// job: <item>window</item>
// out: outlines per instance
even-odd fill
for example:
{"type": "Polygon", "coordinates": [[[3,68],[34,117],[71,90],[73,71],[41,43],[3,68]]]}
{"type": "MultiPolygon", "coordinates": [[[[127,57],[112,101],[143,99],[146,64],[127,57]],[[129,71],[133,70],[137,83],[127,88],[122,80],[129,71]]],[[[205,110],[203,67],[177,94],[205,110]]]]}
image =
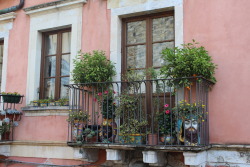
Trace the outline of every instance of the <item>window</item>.
{"type": "Polygon", "coordinates": [[[143,16],[123,19],[123,45],[122,72],[123,74],[130,70],[134,70],[140,74],[144,69],[151,67],[158,69],[162,66],[163,61],[161,58],[161,51],[166,48],[173,48],[175,43],[174,38],[174,11],[170,12],[166,12],[157,14],[147,15],[143,16]]]}
{"type": "Polygon", "coordinates": [[[54,98],[52,99],[67,98],[68,96],[68,89],[63,85],[68,84],[69,84],[70,68],[70,62],[71,46],[71,31],[72,30],[68,29],[67,30],[63,30],[44,33],[43,34],[42,58],[41,71],[40,94],[40,98],[54,98]]]}
{"type": "Polygon", "coordinates": [[[3,60],[3,55],[4,45],[4,41],[2,40],[0,40],[0,91],[1,89],[2,78],[2,74],[3,60]]]}

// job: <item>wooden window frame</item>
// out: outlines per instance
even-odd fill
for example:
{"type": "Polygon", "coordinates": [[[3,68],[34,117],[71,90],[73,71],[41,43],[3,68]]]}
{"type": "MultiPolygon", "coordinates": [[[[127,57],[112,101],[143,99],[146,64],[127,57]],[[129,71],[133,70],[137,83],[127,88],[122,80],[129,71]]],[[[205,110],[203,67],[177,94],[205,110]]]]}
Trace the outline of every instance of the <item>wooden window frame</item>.
{"type": "MultiPolygon", "coordinates": [[[[156,18],[158,18],[172,16],[174,17],[174,11],[166,11],[168,12],[164,12],[151,14],[139,16],[127,18],[122,19],[122,63],[121,62],[122,75],[124,75],[127,71],[127,49],[125,49],[129,46],[146,45],[146,67],[144,68],[140,68],[130,69],[132,70],[136,70],[145,69],[149,68],[153,66],[153,44],[157,43],[170,42],[174,42],[175,44],[175,36],[173,40],[165,40],[161,41],[153,42],[152,37],[152,20],[156,18]],[[143,21],[141,20],[146,20],[146,41],[145,43],[127,44],[127,23],[132,22],[139,21],[143,21]]],[[[156,68],[161,68],[159,67],[153,67],[156,68]]],[[[174,31],[175,33],[175,29],[174,27],[174,31]]]]}
{"type": "Polygon", "coordinates": [[[49,32],[44,32],[42,35],[42,50],[41,65],[40,84],[40,90],[39,97],[40,99],[44,99],[45,97],[45,79],[54,78],[55,78],[55,90],[54,99],[57,100],[60,98],[60,90],[61,86],[60,79],[63,77],[70,77],[70,75],[67,75],[61,76],[61,61],[62,55],[72,54],[70,53],[72,52],[62,53],[62,34],[66,32],[71,32],[71,28],[67,28],[67,29],[51,31],[49,32]],[[45,63],[46,57],[50,57],[48,56],[56,56],[56,75],[53,77],[45,77],[45,63]],[[57,45],[56,54],[51,55],[47,55],[46,50],[47,52],[46,43],[46,37],[50,35],[55,35],[53,34],[57,34],[57,45]]]}
{"type": "MultiPolygon", "coordinates": [[[[122,48],[121,53],[122,51],[122,58],[121,69],[122,77],[129,70],[127,67],[127,47],[129,46],[146,45],[146,64],[145,68],[139,68],[129,69],[132,70],[140,70],[147,69],[151,67],[153,67],[153,44],[157,43],[170,42],[174,42],[175,45],[175,37],[171,40],[166,40],[153,42],[152,27],[152,23],[153,19],[158,18],[173,16],[175,21],[174,11],[169,11],[167,12],[157,13],[139,16],[127,18],[122,19],[122,48]],[[127,44],[127,23],[132,22],[139,21],[143,21],[141,20],[146,20],[146,41],[145,43],[127,44]]],[[[149,113],[153,112],[152,109],[152,101],[151,97],[155,97],[157,96],[161,97],[168,98],[173,102],[174,98],[170,98],[171,94],[167,91],[164,96],[164,94],[159,95],[155,95],[152,91],[152,86],[147,84],[146,89],[146,94],[145,92],[146,100],[146,104],[147,112],[149,113]]],[[[160,65],[159,67],[154,67],[154,69],[160,69],[160,65]]],[[[146,80],[147,79],[152,79],[147,76],[146,80]]],[[[174,28],[174,35],[175,33],[175,26],[174,28]]]]}

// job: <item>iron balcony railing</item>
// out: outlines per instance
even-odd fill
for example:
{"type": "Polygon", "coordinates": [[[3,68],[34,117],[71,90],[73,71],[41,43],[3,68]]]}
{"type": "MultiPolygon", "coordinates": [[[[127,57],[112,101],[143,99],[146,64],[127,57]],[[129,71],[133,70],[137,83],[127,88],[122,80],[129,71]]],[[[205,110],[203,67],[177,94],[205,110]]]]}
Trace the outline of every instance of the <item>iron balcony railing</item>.
{"type": "Polygon", "coordinates": [[[104,82],[67,85],[70,91],[69,133],[68,139],[69,143],[75,143],[79,145],[83,145],[97,143],[102,143],[126,145],[155,146],[161,145],[168,146],[207,146],[209,143],[209,124],[208,95],[210,87],[213,83],[201,77],[191,77],[186,79],[185,84],[181,84],[184,78],[178,79],[161,79],[137,81],[104,82]]]}

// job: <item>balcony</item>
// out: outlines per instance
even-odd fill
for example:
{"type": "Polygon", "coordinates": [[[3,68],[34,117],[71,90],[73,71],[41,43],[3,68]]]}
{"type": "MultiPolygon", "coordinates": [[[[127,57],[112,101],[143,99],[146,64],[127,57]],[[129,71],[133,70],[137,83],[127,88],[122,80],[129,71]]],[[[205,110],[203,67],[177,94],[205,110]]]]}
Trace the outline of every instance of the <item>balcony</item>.
{"type": "Polygon", "coordinates": [[[127,81],[113,82],[105,82],[78,84],[67,85],[70,91],[70,105],[68,143],[69,146],[87,148],[104,148],[123,149],[128,150],[137,148],[144,150],[170,150],[177,151],[194,150],[198,151],[209,147],[209,126],[208,93],[213,83],[201,77],[189,77],[191,78],[167,79],[161,79],[137,81],[125,82],[127,81]],[[183,79],[189,80],[189,84],[182,85],[178,84],[183,79]]]}

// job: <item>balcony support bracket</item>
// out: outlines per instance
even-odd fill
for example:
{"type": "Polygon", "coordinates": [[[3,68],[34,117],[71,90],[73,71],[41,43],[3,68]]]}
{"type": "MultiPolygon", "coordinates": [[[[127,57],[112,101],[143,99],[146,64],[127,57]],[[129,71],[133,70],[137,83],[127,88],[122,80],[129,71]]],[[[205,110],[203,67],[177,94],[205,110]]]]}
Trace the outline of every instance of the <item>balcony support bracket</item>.
{"type": "Polygon", "coordinates": [[[145,151],[141,152],[143,153],[143,161],[144,163],[148,163],[152,166],[162,166],[166,163],[165,160],[166,159],[163,152],[151,151],[145,151]]]}
{"type": "Polygon", "coordinates": [[[90,162],[94,162],[98,161],[99,157],[98,155],[99,153],[99,149],[81,149],[82,159],[85,161],[90,162]]]}
{"type": "Polygon", "coordinates": [[[118,162],[119,161],[123,162],[125,159],[125,151],[121,150],[110,149],[106,149],[106,154],[107,152],[106,156],[107,160],[110,160],[118,162]]]}
{"type": "Polygon", "coordinates": [[[207,152],[205,151],[196,153],[192,152],[183,152],[184,157],[185,165],[190,165],[192,167],[198,167],[202,164],[205,164],[207,160],[207,152]]]}

